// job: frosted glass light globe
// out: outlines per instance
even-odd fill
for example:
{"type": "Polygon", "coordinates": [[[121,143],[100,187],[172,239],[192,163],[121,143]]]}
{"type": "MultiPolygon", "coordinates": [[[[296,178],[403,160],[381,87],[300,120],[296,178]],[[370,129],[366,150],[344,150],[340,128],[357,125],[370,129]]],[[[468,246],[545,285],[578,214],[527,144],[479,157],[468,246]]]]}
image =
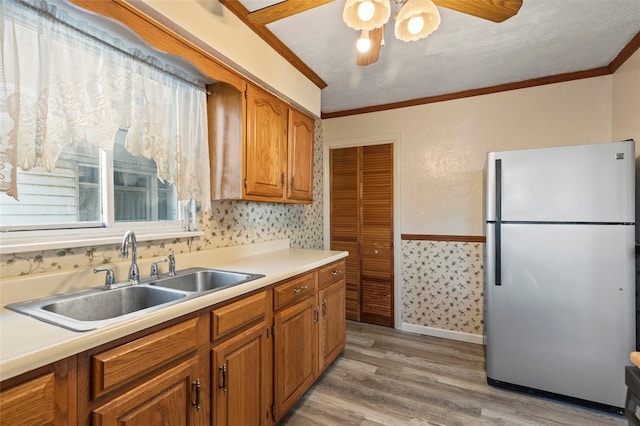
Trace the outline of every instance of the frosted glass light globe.
{"type": "Polygon", "coordinates": [[[411,17],[407,24],[407,29],[410,33],[415,35],[420,33],[424,27],[424,19],[420,16],[411,17]]]}
{"type": "Polygon", "coordinates": [[[367,22],[373,18],[375,11],[375,7],[371,1],[365,0],[358,5],[357,13],[359,18],[363,21],[367,22]]]}
{"type": "Polygon", "coordinates": [[[356,43],[356,47],[359,52],[363,53],[368,52],[371,46],[371,40],[368,38],[359,38],[356,43]]]}

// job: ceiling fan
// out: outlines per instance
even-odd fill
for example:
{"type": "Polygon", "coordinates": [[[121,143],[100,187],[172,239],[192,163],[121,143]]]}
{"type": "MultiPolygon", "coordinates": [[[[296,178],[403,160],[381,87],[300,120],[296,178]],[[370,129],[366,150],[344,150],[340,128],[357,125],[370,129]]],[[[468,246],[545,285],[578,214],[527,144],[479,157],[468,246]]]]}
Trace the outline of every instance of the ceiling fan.
{"type": "MultiPolygon", "coordinates": [[[[399,10],[396,16],[395,34],[398,39],[406,41],[412,41],[425,37],[438,27],[440,20],[440,16],[433,4],[480,18],[499,23],[517,14],[522,4],[522,0],[346,0],[343,18],[348,26],[361,31],[358,48],[356,64],[364,66],[371,64],[378,60],[380,49],[383,44],[383,29],[390,16],[390,2],[395,3],[399,10]],[[369,15],[368,20],[361,12],[365,5],[368,10],[364,14],[369,15]]],[[[270,6],[248,13],[248,20],[257,25],[266,25],[270,23],[331,2],[334,0],[285,0],[270,6]]]]}

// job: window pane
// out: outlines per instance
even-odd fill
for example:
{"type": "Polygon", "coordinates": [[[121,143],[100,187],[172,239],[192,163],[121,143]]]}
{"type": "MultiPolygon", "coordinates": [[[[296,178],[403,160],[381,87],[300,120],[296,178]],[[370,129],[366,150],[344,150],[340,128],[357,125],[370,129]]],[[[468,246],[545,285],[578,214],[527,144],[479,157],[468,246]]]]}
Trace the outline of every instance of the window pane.
{"type": "Polygon", "coordinates": [[[99,155],[97,147],[86,144],[67,146],[60,156],[53,172],[48,172],[38,166],[26,172],[18,168],[17,176],[19,202],[3,193],[0,196],[0,226],[42,226],[54,224],[65,224],[89,221],[100,221],[102,208],[99,182],[100,178],[98,164],[99,155]]]}
{"type": "Polygon", "coordinates": [[[78,177],[79,183],[78,187],[79,211],[79,216],[81,221],[101,221],[100,210],[100,175],[98,167],[85,164],[80,164],[78,167],[78,177]]]}
{"type": "Polygon", "coordinates": [[[140,156],[134,156],[127,152],[124,146],[124,132],[119,132],[114,149],[114,190],[115,194],[114,209],[116,222],[135,221],[178,221],[178,209],[177,194],[175,186],[161,181],[157,178],[157,168],[154,161],[140,156]]]}

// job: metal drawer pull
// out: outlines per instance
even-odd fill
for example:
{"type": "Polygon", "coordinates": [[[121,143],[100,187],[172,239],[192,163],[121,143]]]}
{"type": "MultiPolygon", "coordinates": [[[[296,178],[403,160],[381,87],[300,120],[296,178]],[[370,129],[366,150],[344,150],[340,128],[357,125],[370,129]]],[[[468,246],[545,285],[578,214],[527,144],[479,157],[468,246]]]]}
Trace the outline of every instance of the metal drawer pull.
{"type": "Polygon", "coordinates": [[[322,305],[322,316],[325,317],[327,316],[327,305],[328,305],[326,300],[323,300],[322,305]]]}
{"type": "Polygon", "coordinates": [[[201,386],[199,378],[192,382],[192,386],[193,392],[195,395],[195,401],[192,401],[192,406],[194,406],[197,412],[198,411],[200,410],[200,390],[201,386]]]}
{"type": "Polygon", "coordinates": [[[304,290],[308,289],[308,286],[306,285],[304,286],[298,287],[293,290],[295,294],[299,294],[302,290],[304,290]]]}
{"type": "Polygon", "coordinates": [[[227,369],[226,364],[224,364],[220,367],[219,368],[221,376],[221,383],[219,384],[219,388],[223,390],[224,393],[227,393],[226,377],[227,369]]]}

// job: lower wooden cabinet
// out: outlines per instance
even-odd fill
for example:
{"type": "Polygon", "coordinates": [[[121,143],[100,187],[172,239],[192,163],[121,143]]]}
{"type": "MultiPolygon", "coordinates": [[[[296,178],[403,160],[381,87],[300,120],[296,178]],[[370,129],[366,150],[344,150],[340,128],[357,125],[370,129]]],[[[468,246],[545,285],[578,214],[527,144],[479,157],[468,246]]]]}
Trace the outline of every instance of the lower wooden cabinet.
{"type": "Polygon", "coordinates": [[[136,387],[92,411],[92,426],[120,426],[159,425],[174,426],[208,424],[207,419],[200,415],[203,411],[201,391],[203,383],[198,358],[194,357],[188,360],[170,368],[136,387]]]}
{"type": "Polygon", "coordinates": [[[344,280],[340,280],[319,291],[320,314],[318,339],[319,343],[318,370],[319,374],[325,370],[338,356],[342,351],[345,345],[346,339],[345,298],[346,296],[344,280]]]}
{"type": "Polygon", "coordinates": [[[224,304],[205,309],[179,320],[111,342],[0,383],[0,425],[87,425],[104,426],[163,425],[170,426],[203,425],[271,425],[279,421],[339,355],[345,344],[345,262],[339,261],[224,304]]]}
{"type": "Polygon", "coordinates": [[[82,425],[107,426],[155,425],[178,426],[210,425],[209,392],[209,362],[206,350],[209,335],[208,316],[198,315],[149,333],[136,336],[89,350],[78,355],[78,422],[82,425]]]}
{"type": "Polygon", "coordinates": [[[212,421],[215,426],[250,425],[266,425],[271,423],[272,369],[272,341],[268,325],[271,320],[271,291],[265,290],[213,310],[211,314],[212,322],[211,379],[212,415],[212,421]]]}
{"type": "Polygon", "coordinates": [[[0,424],[16,426],[49,425],[76,425],[75,412],[70,409],[74,406],[75,392],[75,383],[71,380],[75,380],[75,357],[54,363],[33,373],[33,377],[13,384],[9,381],[3,382],[0,393],[0,424]]]}
{"type": "Polygon", "coordinates": [[[342,351],[346,342],[345,319],[345,261],[339,261],[308,274],[303,275],[280,284],[274,288],[274,418],[277,422],[292,407],[342,351]]]}
{"type": "Polygon", "coordinates": [[[315,381],[316,343],[318,310],[315,305],[315,297],[310,296],[274,314],[274,385],[275,421],[279,420],[297,401],[315,381]]]}
{"type": "Polygon", "coordinates": [[[258,324],[221,344],[214,346],[212,353],[212,396],[213,418],[215,426],[250,425],[264,425],[270,423],[270,393],[267,384],[271,371],[271,365],[268,353],[271,348],[264,324],[258,324]]]}

